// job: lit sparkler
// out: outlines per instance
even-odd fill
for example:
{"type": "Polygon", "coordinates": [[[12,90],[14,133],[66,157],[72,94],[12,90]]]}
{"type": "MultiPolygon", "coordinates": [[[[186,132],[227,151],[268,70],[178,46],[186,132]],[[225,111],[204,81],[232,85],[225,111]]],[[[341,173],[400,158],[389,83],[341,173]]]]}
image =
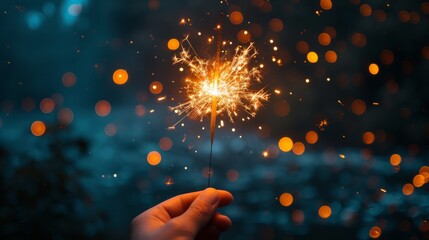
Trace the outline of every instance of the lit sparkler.
{"type": "MultiPolygon", "coordinates": [[[[232,59],[228,59],[226,56],[221,58],[221,42],[219,33],[217,52],[216,59],[204,59],[200,58],[190,43],[187,36],[182,42],[182,50],[178,56],[174,56],[173,60],[173,64],[183,64],[188,66],[192,74],[192,77],[186,78],[184,87],[187,95],[187,101],[169,109],[180,115],[185,114],[182,119],[191,114],[197,114],[201,119],[210,113],[210,132],[211,140],[210,161],[208,181],[208,185],[210,185],[212,148],[214,139],[214,134],[216,122],[216,118],[218,114],[226,114],[232,123],[237,116],[241,110],[254,117],[264,101],[268,100],[269,94],[263,89],[255,91],[250,89],[252,81],[261,82],[261,71],[256,67],[250,67],[248,62],[256,57],[257,51],[252,43],[246,47],[240,46],[236,47],[232,59]],[[184,48],[183,43],[189,44],[189,49],[184,48]]],[[[216,27],[220,32],[220,24],[216,27]]],[[[171,127],[174,128],[181,120],[171,127]]]]}

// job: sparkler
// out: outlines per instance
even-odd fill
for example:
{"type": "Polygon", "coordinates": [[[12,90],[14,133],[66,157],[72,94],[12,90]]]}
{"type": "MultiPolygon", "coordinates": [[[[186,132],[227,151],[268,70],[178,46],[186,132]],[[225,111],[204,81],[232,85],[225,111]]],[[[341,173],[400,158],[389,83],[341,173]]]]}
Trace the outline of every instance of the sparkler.
{"type": "Polygon", "coordinates": [[[183,64],[188,66],[193,76],[185,79],[185,89],[188,100],[170,109],[179,115],[185,114],[184,117],[170,128],[174,128],[177,124],[187,116],[191,114],[197,114],[201,119],[210,113],[210,156],[208,182],[209,187],[212,173],[211,165],[212,159],[212,152],[217,115],[224,113],[228,116],[231,122],[234,123],[234,118],[238,116],[240,109],[254,117],[257,111],[262,105],[263,102],[268,100],[269,94],[263,89],[253,92],[250,88],[252,81],[261,82],[261,71],[256,67],[250,67],[248,62],[256,57],[257,52],[252,42],[247,47],[237,46],[232,59],[228,59],[226,55],[221,57],[222,40],[221,42],[221,25],[217,25],[218,34],[216,55],[215,59],[204,59],[199,57],[189,40],[187,35],[182,42],[182,50],[179,55],[173,57],[173,64],[183,64]],[[189,45],[188,49],[184,48],[184,43],[189,45]]]}

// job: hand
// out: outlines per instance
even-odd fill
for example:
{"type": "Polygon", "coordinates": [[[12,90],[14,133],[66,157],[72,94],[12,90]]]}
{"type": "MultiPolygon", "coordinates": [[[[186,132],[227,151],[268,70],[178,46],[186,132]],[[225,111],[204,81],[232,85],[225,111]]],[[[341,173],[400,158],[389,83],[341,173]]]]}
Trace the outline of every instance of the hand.
{"type": "Polygon", "coordinates": [[[206,240],[219,239],[221,232],[226,231],[232,224],[230,218],[217,212],[217,208],[225,206],[231,203],[233,199],[232,194],[226,191],[208,188],[203,191],[188,193],[176,196],[165,201],[147,210],[134,218],[131,224],[131,240],[165,240],[176,239],[185,240],[202,239],[206,240]]]}

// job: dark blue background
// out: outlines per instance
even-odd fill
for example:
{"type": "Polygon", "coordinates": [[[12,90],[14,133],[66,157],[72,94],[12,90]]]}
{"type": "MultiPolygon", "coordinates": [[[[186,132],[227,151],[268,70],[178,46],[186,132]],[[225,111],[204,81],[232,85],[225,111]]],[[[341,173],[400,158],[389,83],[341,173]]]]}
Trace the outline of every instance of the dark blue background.
{"type": "Polygon", "coordinates": [[[224,212],[232,218],[234,225],[223,239],[367,239],[369,230],[373,225],[382,227],[381,239],[429,239],[428,225],[429,203],[427,185],[416,189],[410,197],[402,194],[404,183],[410,183],[421,167],[428,164],[429,123],[428,119],[429,85],[428,79],[429,59],[423,52],[429,45],[429,18],[424,6],[428,1],[334,1],[332,10],[321,11],[319,1],[270,1],[271,11],[265,12],[255,5],[258,1],[242,0],[222,4],[216,1],[136,1],[67,0],[59,1],[1,1],[0,6],[0,158],[1,177],[0,234],[2,239],[17,239],[42,237],[46,239],[123,239],[128,237],[129,222],[142,211],[167,198],[180,193],[204,189],[207,185],[201,171],[208,165],[209,132],[201,130],[202,125],[207,128],[208,120],[184,120],[185,126],[171,132],[166,128],[179,119],[167,107],[178,104],[170,99],[182,97],[177,90],[185,74],[178,71],[178,66],[172,66],[172,56],[178,52],[166,49],[169,38],[181,38],[189,32],[195,48],[213,51],[204,38],[215,34],[213,29],[223,10],[224,38],[237,44],[236,33],[256,22],[264,28],[261,36],[252,38],[259,52],[258,60],[264,62],[263,84],[271,95],[270,100],[250,122],[230,124],[216,132],[213,165],[214,169],[213,186],[231,191],[236,199],[224,212]],[[318,131],[319,141],[314,145],[306,145],[305,154],[281,153],[265,158],[261,152],[276,148],[279,137],[288,136],[305,143],[305,133],[310,130],[318,131]],[[305,56],[296,50],[296,42],[305,40],[320,56],[316,64],[307,63],[305,56]],[[328,47],[319,45],[316,38],[328,25],[335,28],[336,36],[328,47]],[[110,102],[113,111],[106,117],[99,117],[94,110],[95,103],[103,99],[110,102]],[[111,81],[113,72],[119,68],[127,69],[129,81],[121,87],[111,81]],[[30,125],[37,119],[47,124],[47,133],[37,138],[30,133],[30,125]],[[69,126],[59,123],[56,115],[63,107],[73,110],[73,121],[69,126]],[[150,93],[149,86],[152,81],[161,81],[167,101],[156,101],[159,96],[150,93]],[[38,108],[40,101],[47,97],[55,99],[56,107],[52,113],[44,114],[38,108]],[[240,26],[232,25],[226,16],[231,10],[240,10],[246,19],[240,26]],[[351,111],[351,103],[356,99],[362,99],[367,107],[365,114],[358,116],[351,111]],[[151,151],[159,151],[162,155],[161,165],[149,166],[145,156],[151,151]],[[65,87],[60,80],[65,72],[73,72],[78,80],[72,88],[65,87]],[[295,197],[291,207],[280,206],[278,196],[288,191],[295,197]],[[381,64],[380,52],[387,48],[395,54],[393,64],[381,64]],[[280,18],[285,26],[281,32],[272,32],[268,26],[272,18],[280,18]],[[316,212],[322,204],[332,207],[332,216],[324,221],[316,212]],[[376,132],[376,141],[370,145],[362,144],[362,134],[366,131],[376,132]],[[419,22],[400,21],[401,10],[419,15],[419,22]],[[338,62],[331,64],[323,59],[324,52],[331,49],[338,53],[338,62]],[[158,142],[164,136],[173,140],[173,149],[161,151],[158,142]],[[352,41],[353,33],[363,33],[366,37],[366,46],[356,46],[352,41]],[[401,167],[392,167],[388,159],[393,152],[402,155],[401,167]],[[367,18],[360,14],[359,7],[366,2],[372,6],[373,14],[367,18]],[[287,102],[291,111],[285,116],[277,116],[275,107],[287,102]],[[370,62],[380,65],[380,74],[373,76],[367,71],[370,62]],[[114,124],[118,130],[114,136],[107,136],[104,131],[107,124],[114,124]],[[304,211],[304,220],[301,224],[292,219],[295,210],[304,211]],[[72,4],[79,4],[81,10],[75,17],[67,11],[72,4]],[[23,101],[30,98],[36,107],[30,111],[24,110],[23,101]],[[146,107],[146,114],[140,118],[134,112],[137,105],[146,107]],[[383,10],[387,19],[382,22],[376,20],[375,10],[383,10]],[[228,181],[227,174],[232,170],[239,173],[238,181],[228,181]],[[180,18],[190,18],[193,26],[179,26],[180,18]],[[282,67],[270,62],[273,55],[283,59],[282,67]],[[268,39],[274,39],[280,50],[275,54],[268,39]],[[316,127],[325,118],[329,124],[323,129],[316,127]],[[398,86],[398,92],[388,91],[392,84],[398,86]],[[275,89],[281,89],[281,95],[274,94],[275,89]],[[165,184],[171,178],[173,185],[165,184]]]}

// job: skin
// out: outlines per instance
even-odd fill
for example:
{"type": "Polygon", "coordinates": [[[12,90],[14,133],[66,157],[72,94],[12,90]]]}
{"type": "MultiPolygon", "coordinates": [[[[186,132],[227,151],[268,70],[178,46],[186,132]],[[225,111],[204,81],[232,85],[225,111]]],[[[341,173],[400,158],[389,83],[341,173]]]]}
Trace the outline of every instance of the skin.
{"type": "Polygon", "coordinates": [[[218,208],[226,206],[233,201],[233,197],[231,193],[223,190],[217,190],[213,188],[208,188],[203,191],[193,192],[176,196],[165,201],[147,210],[134,218],[131,224],[131,240],[147,240],[151,239],[164,240],[170,239],[185,240],[201,239],[210,240],[219,239],[221,233],[225,231],[231,227],[232,223],[229,217],[217,212],[218,208]]]}

